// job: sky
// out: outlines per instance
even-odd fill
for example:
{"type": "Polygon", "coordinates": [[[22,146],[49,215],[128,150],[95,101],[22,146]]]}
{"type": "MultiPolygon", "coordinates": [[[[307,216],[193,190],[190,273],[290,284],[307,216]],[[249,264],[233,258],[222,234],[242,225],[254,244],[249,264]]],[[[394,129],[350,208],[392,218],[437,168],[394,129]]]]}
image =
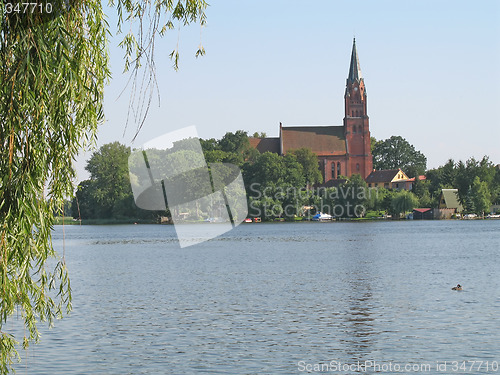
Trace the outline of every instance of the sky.
{"type": "MultiPolygon", "coordinates": [[[[344,114],[344,94],[354,35],[367,94],[371,136],[380,140],[395,135],[404,137],[427,157],[429,168],[439,167],[452,157],[455,161],[488,155],[495,164],[500,164],[500,118],[497,113],[500,106],[499,76],[500,58],[500,1],[362,1],[351,2],[327,0],[307,1],[285,0],[212,0],[207,10],[207,26],[192,25],[170,32],[156,43],[156,63],[159,99],[155,96],[143,128],[134,142],[135,125],[131,118],[126,129],[130,90],[123,92],[130,75],[123,73],[123,51],[118,46],[120,36],[110,39],[112,81],[105,89],[105,121],[98,133],[98,146],[115,141],[135,147],[167,132],[195,125],[201,138],[221,138],[225,133],[239,130],[265,132],[269,136],[278,136],[279,122],[285,126],[302,125],[342,125],[344,114]],[[179,71],[175,71],[168,56],[178,42],[180,52],[179,71]],[[194,58],[201,40],[206,52],[206,56],[194,58]]],[[[78,180],[86,179],[85,161],[92,154],[88,152],[80,155],[77,161],[78,180]]],[[[108,19],[111,25],[116,25],[115,10],[110,9],[108,19]]]]}

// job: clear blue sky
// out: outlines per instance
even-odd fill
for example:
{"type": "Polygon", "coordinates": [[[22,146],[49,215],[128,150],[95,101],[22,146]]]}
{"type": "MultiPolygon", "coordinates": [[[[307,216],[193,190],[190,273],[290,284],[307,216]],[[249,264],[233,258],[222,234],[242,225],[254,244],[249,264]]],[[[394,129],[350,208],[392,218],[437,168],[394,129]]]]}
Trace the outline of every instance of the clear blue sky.
{"type": "MultiPolygon", "coordinates": [[[[123,74],[123,51],[118,48],[119,37],[112,40],[110,47],[113,81],[105,90],[105,109],[106,123],[100,128],[98,146],[116,140],[134,147],[166,132],[195,124],[201,138],[221,138],[225,132],[240,130],[266,132],[268,136],[278,136],[279,121],[286,125],[341,125],[344,115],[343,98],[354,34],[356,39],[361,68],[367,89],[371,134],[378,139],[385,139],[393,135],[401,135],[427,156],[429,169],[444,164],[449,158],[465,160],[472,156],[479,158],[487,154],[495,164],[500,163],[500,121],[497,113],[500,106],[499,78],[500,56],[500,1],[360,1],[352,2],[325,0],[313,1],[278,0],[256,1],[212,0],[207,11],[208,20],[201,36],[207,54],[197,60],[194,55],[200,42],[200,27],[196,25],[174,31],[156,44],[156,62],[161,101],[154,100],[150,114],[137,140],[131,144],[135,124],[123,135],[127,115],[129,92],[117,99],[129,76],[123,74]],[[180,70],[176,73],[168,56],[180,38],[180,70]]],[[[79,179],[87,177],[83,169],[87,155],[80,156],[78,164],[79,179]]],[[[115,24],[115,16],[110,13],[109,22],[115,24]]]]}

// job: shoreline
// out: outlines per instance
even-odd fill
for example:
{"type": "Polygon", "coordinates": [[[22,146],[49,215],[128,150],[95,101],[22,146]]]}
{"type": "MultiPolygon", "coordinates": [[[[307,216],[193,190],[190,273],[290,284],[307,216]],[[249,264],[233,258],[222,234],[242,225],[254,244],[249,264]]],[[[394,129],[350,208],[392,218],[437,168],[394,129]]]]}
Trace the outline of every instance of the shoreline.
{"type": "MultiPolygon", "coordinates": [[[[416,222],[424,221],[428,222],[435,221],[479,221],[500,220],[500,218],[488,218],[451,219],[409,219],[373,218],[337,219],[325,221],[299,220],[277,220],[263,221],[259,223],[254,222],[250,223],[241,222],[239,225],[263,224],[281,224],[285,223],[289,224],[300,223],[309,223],[314,224],[356,222],[399,222],[404,221],[409,222],[418,221],[416,222]]],[[[89,219],[80,221],[66,218],[64,221],[60,218],[56,218],[53,226],[70,225],[149,225],[173,225],[173,223],[159,223],[154,221],[119,219],[89,219]]],[[[184,222],[178,224],[204,224],[208,225],[219,224],[217,223],[193,222],[184,222]]]]}

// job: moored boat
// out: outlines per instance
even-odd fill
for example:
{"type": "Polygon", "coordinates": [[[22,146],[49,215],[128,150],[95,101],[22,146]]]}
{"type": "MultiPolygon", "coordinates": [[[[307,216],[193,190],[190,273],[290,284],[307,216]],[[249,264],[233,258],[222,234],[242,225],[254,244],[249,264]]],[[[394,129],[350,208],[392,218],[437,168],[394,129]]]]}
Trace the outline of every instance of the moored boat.
{"type": "Polygon", "coordinates": [[[333,217],[330,215],[325,213],[319,212],[311,218],[313,219],[311,220],[316,221],[329,221],[333,220],[333,217]]]}

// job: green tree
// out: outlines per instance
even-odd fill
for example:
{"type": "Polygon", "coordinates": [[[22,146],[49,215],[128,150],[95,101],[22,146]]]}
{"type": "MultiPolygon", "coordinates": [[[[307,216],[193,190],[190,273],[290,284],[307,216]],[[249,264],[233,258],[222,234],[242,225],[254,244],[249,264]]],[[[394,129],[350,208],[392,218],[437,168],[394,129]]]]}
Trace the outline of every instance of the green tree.
{"type": "Polygon", "coordinates": [[[59,207],[58,208],[54,213],[55,216],[57,217],[68,216],[72,216],[72,201],[67,199],[65,199],[63,205],[59,207]]]}
{"type": "Polygon", "coordinates": [[[249,184],[254,183],[258,184],[263,187],[269,186],[274,183],[281,183],[284,178],[284,170],[283,170],[281,157],[274,153],[266,152],[259,155],[256,161],[252,164],[248,163],[244,166],[244,181],[249,184]]]}
{"type": "Polygon", "coordinates": [[[251,163],[254,163],[257,159],[260,154],[260,152],[255,148],[249,148],[245,154],[246,160],[247,161],[251,163]]]}
{"type": "Polygon", "coordinates": [[[466,213],[475,213],[476,211],[475,204],[475,200],[471,189],[469,189],[463,201],[464,211],[466,213]]]}
{"type": "Polygon", "coordinates": [[[221,150],[238,156],[237,164],[241,165],[245,158],[245,154],[250,148],[250,143],[248,137],[248,135],[246,131],[239,130],[234,133],[228,131],[218,143],[221,150]]]}
{"type": "Polygon", "coordinates": [[[335,201],[335,205],[342,208],[342,210],[337,209],[331,211],[336,214],[341,214],[342,217],[347,217],[351,218],[364,216],[366,213],[369,201],[369,191],[366,183],[359,174],[354,174],[344,183],[338,187],[338,196],[335,201]]]}
{"type": "MultiPolygon", "coordinates": [[[[431,208],[437,206],[437,199],[432,198],[430,191],[431,183],[427,180],[422,182],[420,179],[416,178],[413,186],[412,191],[419,200],[419,206],[423,208],[431,208]]],[[[441,189],[438,190],[441,191],[441,189]]],[[[437,198],[437,194],[436,197],[437,198]]]]}
{"type": "Polygon", "coordinates": [[[323,182],[323,177],[319,169],[318,164],[318,160],[317,155],[307,148],[300,148],[302,149],[292,150],[290,153],[294,155],[303,168],[303,173],[307,183],[312,185],[323,182]]]}
{"type": "Polygon", "coordinates": [[[306,180],[303,167],[297,159],[296,155],[290,154],[286,154],[282,159],[284,170],[284,176],[283,181],[287,186],[291,186],[300,189],[305,187],[307,181],[306,180]]]}
{"type": "Polygon", "coordinates": [[[469,160],[469,167],[464,162],[460,160],[456,165],[456,175],[455,184],[457,189],[458,187],[458,192],[459,198],[462,203],[465,203],[465,199],[469,192],[470,187],[472,184],[474,177],[471,165],[474,163],[469,160]]]}
{"type": "Polygon", "coordinates": [[[484,218],[484,213],[489,211],[491,204],[490,198],[491,196],[488,187],[487,183],[485,181],[481,181],[479,177],[476,176],[471,187],[471,195],[474,207],[474,212],[479,216],[483,216],[484,218]]]}
{"type": "Polygon", "coordinates": [[[375,147],[378,142],[376,138],[372,136],[371,138],[370,136],[370,142],[371,152],[373,156],[373,152],[375,147]]]}
{"type": "Polygon", "coordinates": [[[245,160],[250,159],[254,159],[256,154],[258,151],[250,147],[249,137],[246,131],[239,130],[234,133],[228,131],[219,141],[213,138],[207,140],[199,139],[207,162],[222,162],[234,164],[240,166],[242,166],[245,160]]]}
{"type": "Polygon", "coordinates": [[[473,208],[466,205],[472,201],[466,197],[470,196],[469,192],[474,182],[476,176],[483,182],[485,182],[490,194],[495,192],[498,187],[496,180],[497,169],[491,162],[487,156],[485,156],[479,161],[472,157],[465,162],[461,161],[458,162],[455,167],[455,186],[459,191],[459,199],[465,206],[468,211],[474,212],[473,208]]]}
{"type": "Polygon", "coordinates": [[[417,176],[413,184],[412,191],[419,199],[424,193],[429,191],[428,184],[429,186],[429,184],[423,181],[421,181],[417,176]]]}
{"type": "Polygon", "coordinates": [[[414,177],[424,173],[426,169],[427,158],[420,152],[416,150],[414,146],[410,144],[403,138],[399,136],[393,136],[388,139],[376,143],[372,151],[374,168],[379,170],[386,169],[395,169],[400,168],[410,177],[414,177]]]}
{"type": "Polygon", "coordinates": [[[422,208],[431,208],[439,206],[437,200],[432,198],[428,190],[425,190],[418,198],[419,202],[418,206],[422,208]]]}
{"type": "Polygon", "coordinates": [[[495,166],[495,176],[492,184],[493,186],[491,190],[492,197],[491,199],[493,204],[500,204],[500,165],[495,166]]]}
{"type": "Polygon", "coordinates": [[[382,196],[381,208],[388,214],[394,215],[395,213],[392,204],[394,196],[398,193],[395,191],[391,190],[383,189],[386,190],[384,195],[383,193],[382,196]]]}
{"type": "Polygon", "coordinates": [[[256,215],[257,210],[263,216],[269,218],[280,216],[293,216],[299,213],[302,205],[305,201],[301,192],[306,183],[302,166],[293,154],[288,154],[283,157],[274,153],[266,152],[262,154],[259,154],[253,163],[246,162],[243,167],[243,175],[246,186],[249,202],[251,215],[256,215]],[[253,209],[259,206],[259,210],[253,209]],[[269,206],[273,207],[272,211],[269,206]]]}
{"type": "Polygon", "coordinates": [[[85,168],[90,174],[90,178],[80,183],[72,203],[72,207],[73,217],[81,219],[132,218],[150,218],[154,216],[152,212],[139,210],[135,204],[129,178],[128,159],[130,152],[130,148],[123,145],[118,142],[113,142],[102,146],[99,150],[93,153],[85,168]]]}
{"type": "Polygon", "coordinates": [[[81,220],[82,219],[95,218],[99,216],[96,213],[97,206],[94,197],[93,193],[95,182],[90,180],[84,180],[79,183],[78,187],[72,202],[72,210],[73,218],[81,220]]]}
{"type": "Polygon", "coordinates": [[[456,180],[457,176],[457,173],[453,159],[449,159],[445,165],[441,167],[440,166],[441,176],[441,182],[443,185],[447,185],[451,187],[455,185],[456,180]]]}
{"type": "Polygon", "coordinates": [[[215,163],[230,162],[228,161],[234,159],[235,155],[231,153],[226,152],[219,149],[215,149],[215,150],[204,151],[204,153],[205,159],[207,163],[215,163]]]}
{"type": "Polygon", "coordinates": [[[92,195],[98,209],[97,215],[102,218],[116,217],[118,213],[114,212],[114,207],[117,202],[131,196],[132,192],[130,187],[128,167],[128,158],[130,154],[130,148],[123,145],[118,142],[113,142],[102,146],[99,150],[93,153],[85,168],[90,174],[90,180],[93,184],[92,195]]]}
{"type": "Polygon", "coordinates": [[[392,212],[398,216],[412,210],[417,207],[419,203],[418,198],[414,194],[410,192],[405,190],[400,191],[395,193],[394,197],[392,199],[392,212]]]}
{"type": "Polygon", "coordinates": [[[212,139],[205,139],[207,140],[201,139],[200,138],[200,143],[203,151],[205,152],[208,151],[213,151],[220,150],[220,147],[218,141],[214,138],[210,138],[212,139]]]}
{"type": "MultiPolygon", "coordinates": [[[[50,324],[66,310],[71,309],[71,296],[64,256],[57,256],[51,242],[51,230],[54,219],[53,213],[62,205],[65,198],[73,194],[74,160],[79,151],[95,139],[97,126],[103,122],[103,87],[110,75],[107,52],[107,40],[109,29],[100,0],[78,0],[70,2],[55,0],[50,2],[55,11],[54,15],[43,16],[36,12],[19,14],[6,12],[6,2],[0,2],[0,139],[0,240],[1,265],[0,270],[0,288],[2,295],[0,302],[0,374],[9,372],[13,360],[17,359],[16,340],[5,328],[6,321],[17,309],[24,320],[26,335],[20,338],[24,348],[39,338],[37,323],[44,320],[50,324]],[[57,258],[56,265],[52,271],[47,270],[49,258],[57,258]],[[53,289],[59,292],[56,297],[53,289]]],[[[119,28],[125,21],[135,24],[124,37],[122,44],[125,50],[125,68],[137,70],[141,67],[151,68],[153,63],[154,38],[178,24],[206,21],[204,11],[207,5],[204,0],[137,2],[117,0],[110,3],[117,8],[119,28]]],[[[174,49],[172,56],[176,67],[178,62],[178,52],[174,49]]],[[[197,54],[203,54],[203,47],[199,46],[197,54]]],[[[135,83],[141,77],[133,74],[135,83]]],[[[154,78],[154,70],[150,69],[150,76],[154,78]]]]}
{"type": "Polygon", "coordinates": [[[381,187],[381,188],[368,188],[369,193],[368,195],[367,210],[382,211],[380,210],[388,211],[388,207],[390,206],[390,200],[388,205],[386,202],[386,196],[392,193],[389,190],[381,187]]]}
{"type": "Polygon", "coordinates": [[[252,137],[257,138],[266,138],[267,136],[268,135],[264,132],[254,132],[252,136],[252,137]]]}
{"type": "Polygon", "coordinates": [[[442,181],[442,173],[440,169],[431,169],[426,172],[426,176],[428,184],[429,192],[432,196],[439,195],[442,188],[443,188],[442,181]]]}

